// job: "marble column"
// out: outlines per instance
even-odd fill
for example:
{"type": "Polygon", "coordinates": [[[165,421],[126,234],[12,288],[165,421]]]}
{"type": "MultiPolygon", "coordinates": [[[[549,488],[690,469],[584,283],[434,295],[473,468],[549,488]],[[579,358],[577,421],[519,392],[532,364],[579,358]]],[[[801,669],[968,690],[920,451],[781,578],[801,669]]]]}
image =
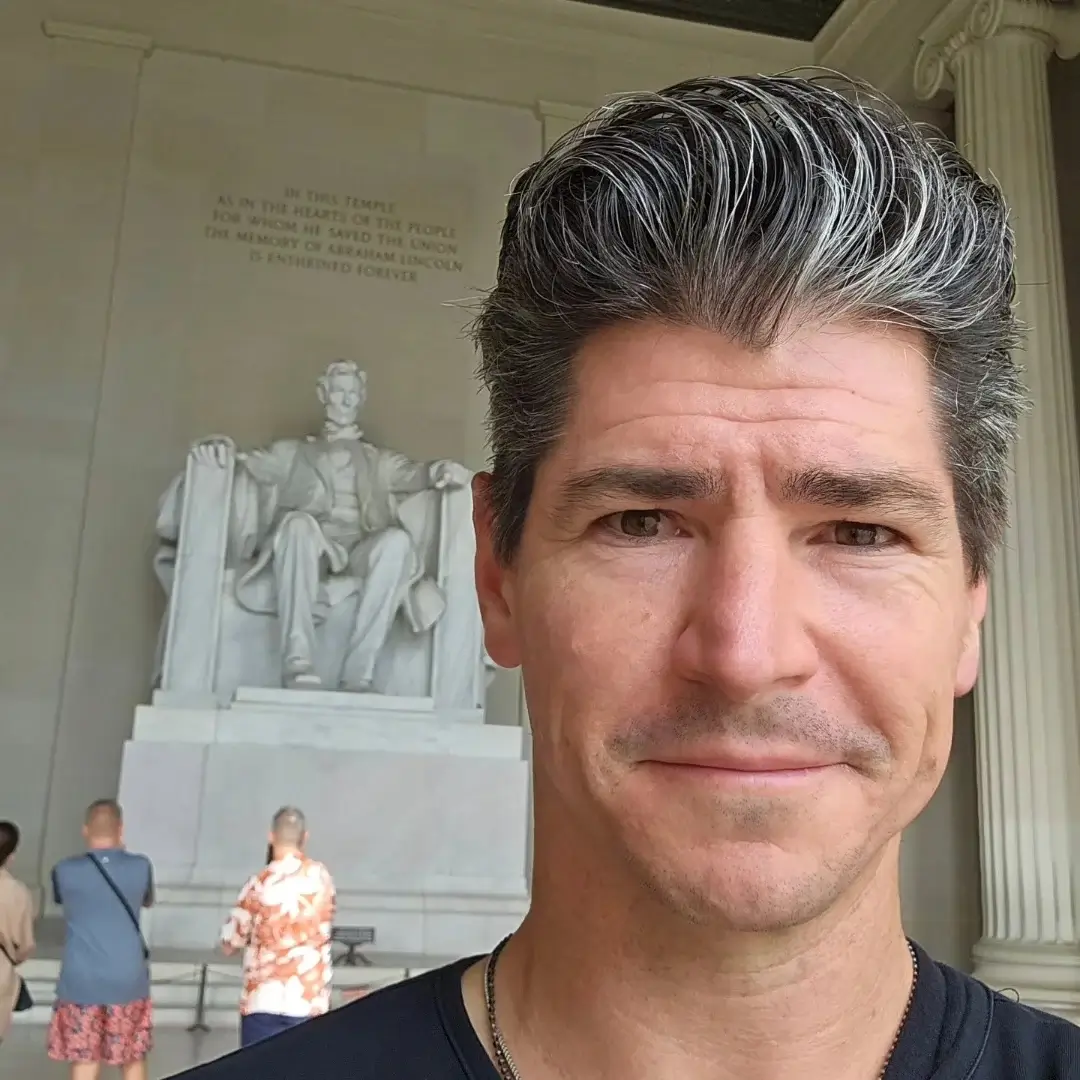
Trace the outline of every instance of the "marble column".
{"type": "Polygon", "coordinates": [[[926,100],[950,90],[955,97],[956,141],[976,167],[1000,186],[1010,204],[1017,241],[1018,312],[1029,331],[1022,361],[1034,407],[1023,419],[1011,483],[1013,521],[991,578],[990,605],[983,633],[983,667],[975,692],[983,914],[983,935],[974,952],[975,974],[993,986],[1014,989],[1024,1002],[1080,1021],[1080,912],[1077,904],[1080,863],[1080,471],[1048,93],[1047,61],[1054,51],[1070,55],[1080,13],[1061,9],[1044,0],[965,0],[951,3],[925,34],[915,69],[916,92],[926,100]]]}

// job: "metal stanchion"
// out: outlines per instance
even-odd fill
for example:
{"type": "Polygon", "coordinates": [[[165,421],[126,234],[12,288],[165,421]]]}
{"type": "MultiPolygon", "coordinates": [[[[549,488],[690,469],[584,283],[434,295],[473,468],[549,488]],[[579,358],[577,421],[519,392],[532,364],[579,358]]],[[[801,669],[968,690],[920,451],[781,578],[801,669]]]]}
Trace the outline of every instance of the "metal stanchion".
{"type": "Polygon", "coordinates": [[[188,1033],[200,1032],[207,1033],[211,1030],[205,1022],[205,1005],[208,977],[209,963],[203,963],[200,968],[200,973],[194,1022],[186,1029],[188,1033]]]}

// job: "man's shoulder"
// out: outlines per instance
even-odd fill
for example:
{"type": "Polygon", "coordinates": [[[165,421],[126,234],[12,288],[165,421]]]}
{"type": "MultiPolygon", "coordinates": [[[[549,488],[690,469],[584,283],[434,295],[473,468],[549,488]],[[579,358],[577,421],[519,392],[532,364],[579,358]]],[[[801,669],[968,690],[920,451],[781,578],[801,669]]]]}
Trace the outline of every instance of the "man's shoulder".
{"type": "Polygon", "coordinates": [[[116,869],[120,871],[127,883],[131,884],[133,880],[141,882],[144,878],[152,878],[153,874],[152,862],[146,854],[124,850],[109,858],[115,865],[116,869]]]}
{"type": "Polygon", "coordinates": [[[982,1062],[987,1080],[1020,1075],[1037,1080],[1071,1080],[1080,1075],[1080,1027],[1069,1021],[1023,1004],[995,991],[992,995],[992,1017],[982,1062]],[[1017,1065],[1022,1065],[1024,1072],[1016,1072],[1017,1065]]]}
{"type": "Polygon", "coordinates": [[[307,858],[305,861],[305,869],[307,874],[324,882],[329,883],[333,881],[329,870],[325,864],[317,860],[307,858]]]}
{"type": "Polygon", "coordinates": [[[274,875],[270,865],[269,865],[258,870],[249,877],[242,888],[241,893],[250,897],[261,893],[265,885],[274,875]]]}
{"type": "Polygon", "coordinates": [[[75,869],[80,869],[89,863],[85,854],[81,854],[71,855],[60,859],[54,866],[52,870],[52,875],[60,875],[68,873],[75,869]]]}
{"type": "Polygon", "coordinates": [[[447,1030],[439,999],[449,985],[459,985],[461,972],[469,961],[462,961],[385,988],[238,1053],[232,1054],[182,1075],[184,1080],[244,1080],[256,1076],[263,1080],[403,1080],[465,1080],[472,1075],[461,1064],[452,1033],[447,1030]]]}
{"type": "Polygon", "coordinates": [[[911,1045],[921,1068],[928,1045],[937,1045],[939,1075],[974,1080],[1074,1080],[1080,1076],[1080,1026],[1018,1001],[1014,994],[993,990],[977,977],[931,959],[920,952],[926,970],[920,965],[919,984],[924,993],[913,1002],[914,1033],[921,1038],[911,1045]]]}

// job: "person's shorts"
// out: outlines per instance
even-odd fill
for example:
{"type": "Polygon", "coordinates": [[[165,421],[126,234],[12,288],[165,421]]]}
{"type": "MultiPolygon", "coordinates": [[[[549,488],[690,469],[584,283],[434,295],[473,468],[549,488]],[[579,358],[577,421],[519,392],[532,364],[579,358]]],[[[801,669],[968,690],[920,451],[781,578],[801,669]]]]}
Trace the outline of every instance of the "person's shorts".
{"type": "Polygon", "coordinates": [[[58,1001],[54,1005],[48,1036],[48,1056],[55,1061],[74,1063],[97,1063],[119,1067],[140,1061],[148,1056],[152,1045],[152,1005],[148,998],[121,1005],[101,1005],[87,1006],[58,1001]]]}
{"type": "Polygon", "coordinates": [[[305,1018],[300,1018],[257,1012],[241,1016],[241,1047],[247,1047],[288,1030],[305,1022],[305,1018]]]}

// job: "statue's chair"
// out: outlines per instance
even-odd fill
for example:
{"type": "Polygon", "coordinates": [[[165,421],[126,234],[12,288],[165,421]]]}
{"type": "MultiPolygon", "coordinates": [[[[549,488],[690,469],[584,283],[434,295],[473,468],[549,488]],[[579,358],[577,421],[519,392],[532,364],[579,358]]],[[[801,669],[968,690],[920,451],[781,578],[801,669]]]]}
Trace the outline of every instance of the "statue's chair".
{"type": "MultiPolygon", "coordinates": [[[[164,499],[180,499],[179,529],[157,522],[162,543],[154,567],[169,599],[161,637],[156,681],[159,694],[175,702],[227,704],[241,688],[282,688],[280,633],[276,615],[255,613],[249,608],[274,609],[274,576],[267,572],[248,584],[243,607],[236,599],[236,583],[250,566],[231,550],[229,529],[235,460],[230,453],[225,468],[189,453],[185,471],[164,499]]],[[[471,493],[467,487],[426,492],[409,499],[437,501],[437,512],[416,514],[416,520],[436,524],[410,530],[430,576],[446,606],[432,630],[417,635],[399,611],[377,665],[372,695],[355,695],[370,704],[406,705],[457,714],[460,719],[482,720],[487,674],[473,574],[474,542],[471,493]]],[[[336,690],[347,677],[347,648],[364,582],[334,577],[323,593],[317,612],[316,671],[325,690],[336,690]]]]}

